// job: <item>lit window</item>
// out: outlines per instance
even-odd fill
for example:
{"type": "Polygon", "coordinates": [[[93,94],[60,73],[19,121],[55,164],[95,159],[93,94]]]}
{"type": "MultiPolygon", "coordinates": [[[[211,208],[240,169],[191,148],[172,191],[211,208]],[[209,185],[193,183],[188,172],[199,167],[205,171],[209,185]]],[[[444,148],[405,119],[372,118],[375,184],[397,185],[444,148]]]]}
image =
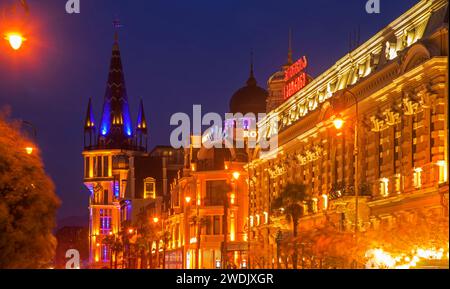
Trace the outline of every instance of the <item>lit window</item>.
{"type": "Polygon", "coordinates": [[[264,223],[267,224],[268,224],[269,220],[269,216],[268,212],[264,212],[264,223]]]}
{"type": "Polygon", "coordinates": [[[312,201],[312,211],[313,213],[317,213],[318,211],[318,200],[317,198],[313,198],[312,201]]]}
{"type": "Polygon", "coordinates": [[[235,199],[236,197],[234,193],[233,192],[230,196],[230,202],[231,204],[235,204],[235,199]]]}
{"type": "Polygon", "coordinates": [[[253,227],[254,225],[254,217],[252,216],[250,216],[250,227],[253,227]]]}
{"type": "Polygon", "coordinates": [[[328,209],[328,195],[324,194],[322,195],[323,201],[323,209],[326,210],[328,209]]]}
{"type": "Polygon", "coordinates": [[[256,222],[257,224],[256,223],[257,226],[260,225],[260,216],[258,213],[256,216],[256,222]]]}
{"type": "Polygon", "coordinates": [[[386,197],[389,195],[389,179],[385,178],[382,178],[380,184],[380,192],[381,196],[386,197]]]}
{"type": "Polygon", "coordinates": [[[398,195],[399,194],[401,193],[403,188],[402,187],[402,178],[401,174],[396,174],[395,181],[395,191],[398,195]]]}
{"type": "Polygon", "coordinates": [[[109,235],[111,231],[112,227],[112,223],[111,225],[112,219],[112,210],[110,209],[100,209],[100,234],[103,235],[109,235]]]}
{"type": "Polygon", "coordinates": [[[420,188],[422,185],[421,177],[422,169],[420,168],[415,168],[414,171],[414,180],[413,178],[414,183],[414,187],[416,188],[420,188]]]}
{"type": "Polygon", "coordinates": [[[155,199],[156,197],[155,183],[155,179],[153,178],[146,178],[144,181],[144,198],[146,199],[150,198],[155,199]]]}
{"type": "Polygon", "coordinates": [[[444,183],[448,181],[448,170],[446,162],[442,160],[437,162],[437,165],[439,169],[439,182],[440,184],[444,183]]]}

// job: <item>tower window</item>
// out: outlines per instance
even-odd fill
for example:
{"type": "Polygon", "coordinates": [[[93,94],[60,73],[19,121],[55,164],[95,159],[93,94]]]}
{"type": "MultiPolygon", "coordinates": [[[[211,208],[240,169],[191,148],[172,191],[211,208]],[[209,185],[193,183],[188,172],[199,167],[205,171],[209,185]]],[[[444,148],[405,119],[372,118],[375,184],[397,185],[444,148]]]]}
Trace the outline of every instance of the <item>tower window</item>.
{"type": "Polygon", "coordinates": [[[91,177],[90,170],[90,157],[85,157],[85,178],[87,178],[91,177]]]}
{"type": "Polygon", "coordinates": [[[109,175],[109,157],[107,156],[103,156],[103,177],[108,177],[109,175]]]}
{"type": "Polygon", "coordinates": [[[112,223],[111,225],[112,217],[112,210],[110,209],[100,209],[100,234],[103,235],[109,235],[110,231],[111,233],[112,223]]]}

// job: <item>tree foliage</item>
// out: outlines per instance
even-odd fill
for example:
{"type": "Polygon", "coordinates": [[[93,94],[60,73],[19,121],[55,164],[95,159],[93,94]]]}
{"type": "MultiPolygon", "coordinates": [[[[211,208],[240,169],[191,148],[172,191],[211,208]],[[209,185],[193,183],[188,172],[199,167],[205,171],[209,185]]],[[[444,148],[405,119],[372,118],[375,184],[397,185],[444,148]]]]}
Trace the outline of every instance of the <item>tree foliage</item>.
{"type": "Polygon", "coordinates": [[[56,211],[59,205],[59,200],[56,196],[54,186],[50,178],[45,173],[43,164],[35,145],[25,138],[20,132],[20,127],[18,123],[8,122],[5,117],[0,115],[0,268],[42,268],[48,265],[53,259],[56,245],[56,240],[52,233],[55,226],[55,219],[56,211]],[[35,148],[31,155],[27,154],[24,148],[31,146],[35,148]]]}
{"type": "MultiPolygon", "coordinates": [[[[287,184],[278,197],[273,200],[272,205],[272,209],[276,210],[281,209],[285,215],[288,220],[292,222],[293,237],[296,238],[298,234],[298,224],[300,219],[304,214],[304,202],[306,202],[310,199],[306,193],[306,187],[301,184],[287,184]]],[[[297,267],[297,263],[298,255],[296,243],[295,242],[293,250],[293,265],[295,270],[297,267]]]]}

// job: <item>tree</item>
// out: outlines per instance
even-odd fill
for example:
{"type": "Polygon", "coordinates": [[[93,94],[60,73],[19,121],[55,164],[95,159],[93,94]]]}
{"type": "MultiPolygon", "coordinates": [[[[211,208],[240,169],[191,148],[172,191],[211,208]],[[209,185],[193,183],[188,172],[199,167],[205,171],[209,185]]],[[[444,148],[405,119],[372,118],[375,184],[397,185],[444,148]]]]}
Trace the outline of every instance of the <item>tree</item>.
{"type": "Polygon", "coordinates": [[[0,268],[44,268],[49,265],[54,257],[56,245],[56,239],[52,234],[55,224],[56,211],[60,203],[55,193],[54,185],[49,177],[45,173],[43,164],[35,145],[21,134],[19,122],[8,122],[4,116],[0,115],[0,268]],[[34,147],[32,154],[27,154],[26,147],[34,147]]]}
{"type": "MultiPolygon", "coordinates": [[[[298,235],[298,226],[300,218],[304,215],[304,208],[303,204],[309,199],[306,193],[306,186],[299,184],[291,184],[286,185],[279,196],[273,200],[272,205],[272,210],[281,210],[284,215],[285,215],[286,219],[292,223],[293,238],[296,238],[298,235]]],[[[297,246],[294,246],[293,259],[293,265],[294,269],[297,269],[298,254],[297,250],[297,246]]]]}

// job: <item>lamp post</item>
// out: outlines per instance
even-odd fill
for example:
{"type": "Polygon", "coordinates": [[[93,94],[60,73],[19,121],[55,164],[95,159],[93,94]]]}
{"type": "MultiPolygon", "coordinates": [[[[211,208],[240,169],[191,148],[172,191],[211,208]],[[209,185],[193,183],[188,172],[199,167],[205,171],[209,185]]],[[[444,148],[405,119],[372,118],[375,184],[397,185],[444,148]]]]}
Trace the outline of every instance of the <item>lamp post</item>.
{"type": "MultiPolygon", "coordinates": [[[[359,113],[358,98],[354,93],[347,89],[343,90],[343,96],[347,93],[352,96],[355,104],[356,114],[355,118],[354,137],[355,137],[354,142],[354,146],[355,168],[354,187],[355,193],[355,216],[354,223],[355,242],[357,242],[358,226],[358,222],[359,200],[359,165],[358,161],[359,151],[358,140],[359,118],[359,113]]],[[[344,124],[344,120],[338,116],[333,122],[335,126],[338,130],[342,128],[344,124]]]]}
{"type": "MultiPolygon", "coordinates": [[[[36,128],[31,122],[27,121],[22,121],[22,124],[27,126],[31,128],[34,140],[35,142],[37,137],[37,132],[36,128]]],[[[34,150],[33,145],[32,147],[31,145],[24,148],[27,154],[30,155],[32,154],[34,150]]]]}
{"type": "MultiPolygon", "coordinates": [[[[27,40],[23,35],[21,32],[15,31],[9,31],[11,32],[7,32],[4,36],[4,39],[8,42],[11,48],[16,51],[20,49],[25,41],[27,40]]],[[[26,17],[29,13],[29,9],[26,0],[20,0],[20,1],[20,3],[14,3],[9,10],[8,13],[12,14],[13,17],[20,17],[17,10],[17,6],[21,6],[24,11],[26,17]]],[[[19,2],[19,1],[15,1],[15,2],[19,2]]],[[[0,13],[2,12],[1,10],[0,13]]],[[[0,21],[2,20],[1,18],[0,21]]]]}

